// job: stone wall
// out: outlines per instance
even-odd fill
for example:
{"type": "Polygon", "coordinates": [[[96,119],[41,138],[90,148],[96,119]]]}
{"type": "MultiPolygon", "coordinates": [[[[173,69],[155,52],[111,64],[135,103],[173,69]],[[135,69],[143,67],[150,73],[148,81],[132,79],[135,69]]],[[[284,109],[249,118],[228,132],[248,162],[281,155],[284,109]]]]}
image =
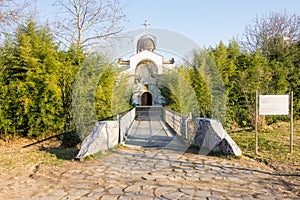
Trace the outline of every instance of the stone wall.
{"type": "Polygon", "coordinates": [[[164,116],[165,122],[179,135],[186,139],[187,139],[187,122],[188,116],[182,115],[184,114],[177,113],[177,112],[166,109],[165,108],[164,116]]]}
{"type": "Polygon", "coordinates": [[[94,127],[92,131],[83,141],[81,145],[80,151],[76,157],[76,159],[81,160],[85,157],[96,153],[102,150],[106,150],[118,144],[119,136],[119,128],[118,121],[99,121],[101,122],[96,122],[94,127]]]}
{"type": "Polygon", "coordinates": [[[227,133],[224,129],[222,125],[219,121],[212,119],[200,118],[196,118],[195,121],[195,132],[194,136],[193,143],[195,146],[200,147],[200,151],[199,153],[203,155],[207,155],[210,151],[216,152],[220,152],[225,154],[229,154],[233,155],[240,156],[242,153],[240,149],[237,145],[227,133]]]}
{"type": "Polygon", "coordinates": [[[136,108],[134,108],[131,110],[119,119],[120,121],[120,143],[123,143],[134,120],[135,120],[136,114],[136,108]]]}
{"type": "Polygon", "coordinates": [[[123,143],[125,137],[133,122],[135,118],[136,110],[134,107],[132,110],[128,112],[118,120],[114,121],[102,121],[96,122],[92,131],[83,141],[81,145],[80,151],[76,157],[77,160],[81,160],[85,157],[96,153],[100,151],[109,149],[118,144],[119,143],[123,143]]]}

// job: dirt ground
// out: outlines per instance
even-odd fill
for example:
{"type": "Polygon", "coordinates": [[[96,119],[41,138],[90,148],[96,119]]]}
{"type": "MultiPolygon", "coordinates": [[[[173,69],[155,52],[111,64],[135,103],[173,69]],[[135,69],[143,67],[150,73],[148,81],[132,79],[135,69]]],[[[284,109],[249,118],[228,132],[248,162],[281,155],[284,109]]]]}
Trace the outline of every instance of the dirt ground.
{"type": "MultiPolygon", "coordinates": [[[[18,138],[13,141],[7,142],[0,139],[0,153],[1,157],[0,162],[0,176],[5,179],[15,175],[17,176],[21,175],[27,176],[31,174],[39,166],[43,165],[49,167],[62,167],[67,166],[71,164],[74,165],[79,164],[74,159],[80,147],[67,149],[60,147],[61,143],[56,139],[51,139],[47,141],[36,144],[37,140],[28,139],[24,138],[18,138]],[[25,146],[33,144],[32,146],[27,147],[25,146]],[[2,177],[4,176],[10,176],[8,177],[2,177]]],[[[279,173],[295,174],[300,176],[300,167],[295,165],[284,164],[278,163],[273,163],[269,165],[269,166],[279,173]]],[[[243,156],[238,162],[247,162],[252,159],[243,156]]],[[[253,163],[257,163],[258,166],[262,164],[253,160],[253,163]]],[[[234,159],[233,157],[228,159],[234,159]]]]}
{"type": "Polygon", "coordinates": [[[11,199],[84,199],[139,199],[132,196],[142,199],[239,199],[247,198],[270,199],[294,199],[299,197],[300,176],[296,174],[280,173],[269,167],[252,159],[245,157],[239,159],[231,158],[222,158],[211,156],[201,156],[187,152],[177,159],[172,158],[172,152],[160,152],[152,148],[121,147],[112,153],[97,159],[81,162],[73,161],[78,149],[64,149],[59,147],[60,143],[55,139],[25,148],[21,148],[36,141],[32,140],[19,139],[11,143],[1,142],[0,151],[2,157],[0,163],[0,198],[11,199]]]}

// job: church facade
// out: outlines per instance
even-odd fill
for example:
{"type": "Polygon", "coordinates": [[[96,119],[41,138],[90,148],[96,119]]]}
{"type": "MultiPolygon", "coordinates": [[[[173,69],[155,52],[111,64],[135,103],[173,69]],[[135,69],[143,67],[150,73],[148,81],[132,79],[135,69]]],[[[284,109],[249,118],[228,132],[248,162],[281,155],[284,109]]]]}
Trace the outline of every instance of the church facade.
{"type": "Polygon", "coordinates": [[[174,67],[175,63],[174,59],[164,60],[164,56],[158,53],[157,42],[157,38],[154,34],[149,33],[145,30],[143,33],[139,34],[134,37],[134,54],[129,57],[129,60],[124,60],[120,58],[118,64],[120,66],[127,66],[128,69],[123,72],[130,77],[129,82],[133,90],[132,100],[133,104],[141,106],[163,105],[165,102],[160,90],[160,78],[162,74],[164,69],[169,69],[174,67]]]}

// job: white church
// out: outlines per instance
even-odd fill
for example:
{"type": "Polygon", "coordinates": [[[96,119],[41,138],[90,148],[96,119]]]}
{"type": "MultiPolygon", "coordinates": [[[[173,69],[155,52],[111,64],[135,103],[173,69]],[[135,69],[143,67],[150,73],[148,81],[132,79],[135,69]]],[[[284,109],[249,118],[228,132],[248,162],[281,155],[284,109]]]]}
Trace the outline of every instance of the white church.
{"type": "Polygon", "coordinates": [[[123,72],[130,76],[129,83],[133,88],[133,92],[132,101],[134,105],[141,106],[164,105],[164,99],[161,94],[159,87],[160,83],[160,77],[163,73],[163,69],[169,69],[175,67],[175,62],[174,58],[168,60],[164,60],[164,56],[159,54],[157,46],[157,37],[146,30],[144,32],[137,35],[133,38],[134,50],[134,54],[129,57],[129,60],[123,60],[121,57],[118,62],[119,67],[124,67],[125,65],[128,69],[123,72]]]}

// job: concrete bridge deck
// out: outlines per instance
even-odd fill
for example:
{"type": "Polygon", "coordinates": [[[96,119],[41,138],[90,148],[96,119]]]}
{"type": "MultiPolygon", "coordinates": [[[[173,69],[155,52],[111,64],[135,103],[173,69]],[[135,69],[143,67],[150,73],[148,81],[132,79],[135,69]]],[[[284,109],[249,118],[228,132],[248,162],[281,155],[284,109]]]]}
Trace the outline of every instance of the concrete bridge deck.
{"type": "Polygon", "coordinates": [[[175,133],[164,121],[160,120],[139,121],[135,120],[131,128],[125,141],[125,145],[129,145],[147,147],[156,147],[162,149],[184,151],[188,148],[188,144],[187,144],[179,137],[175,133]]]}

